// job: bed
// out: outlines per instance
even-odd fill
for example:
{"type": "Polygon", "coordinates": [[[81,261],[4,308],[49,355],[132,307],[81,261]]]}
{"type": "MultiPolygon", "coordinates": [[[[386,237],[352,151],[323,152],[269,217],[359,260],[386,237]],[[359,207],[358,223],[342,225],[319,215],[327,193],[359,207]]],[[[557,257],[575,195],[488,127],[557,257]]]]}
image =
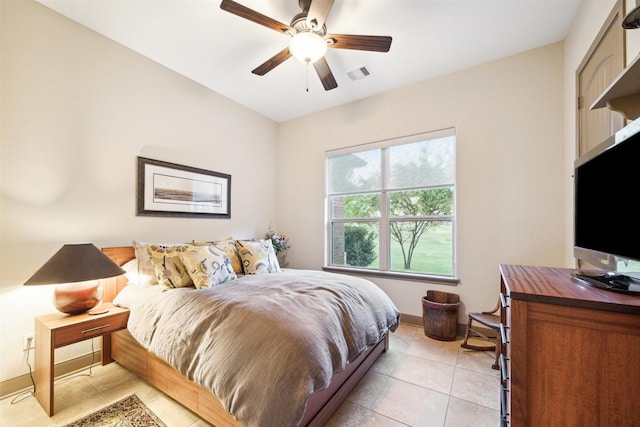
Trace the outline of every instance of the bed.
{"type": "MultiPolygon", "coordinates": [[[[215,426],[241,426],[284,425],[323,426],[379,356],[389,348],[389,335],[398,325],[399,313],[391,301],[374,285],[366,280],[317,271],[283,269],[278,274],[248,275],[209,289],[184,289],[170,290],[155,298],[150,297],[131,308],[129,328],[112,334],[110,345],[112,358],[215,426]],[[361,328],[348,315],[354,310],[349,303],[337,310],[342,322],[309,320],[327,313],[319,294],[332,296],[343,286],[349,297],[361,301],[364,297],[350,287],[353,280],[355,288],[364,286],[366,292],[380,293],[387,299],[373,309],[377,324],[361,328]],[[234,312],[239,318],[230,319],[208,309],[193,310],[214,333],[215,338],[192,339],[184,336],[199,336],[201,327],[195,326],[195,321],[181,322],[189,326],[183,328],[164,320],[169,317],[150,310],[161,306],[178,307],[202,303],[193,301],[196,295],[212,302],[206,304],[220,305],[223,298],[225,302],[224,316],[234,312]],[[282,304],[275,323],[262,317],[265,304],[260,302],[263,287],[272,293],[267,300],[282,304]],[[330,331],[331,336],[339,336],[334,331],[354,329],[357,343],[353,344],[344,337],[331,338],[318,352],[313,346],[323,335],[316,328],[330,331]],[[234,380],[239,386],[237,390],[221,387],[219,379],[230,375],[221,371],[226,363],[242,367],[232,370],[234,380]],[[174,355],[195,344],[197,356],[184,363],[176,362],[174,355]],[[197,367],[194,361],[211,357],[210,368],[197,367]],[[239,330],[232,341],[222,332],[232,326],[239,330]],[[340,285],[317,285],[324,276],[338,281],[340,285]],[[285,300],[295,305],[307,299],[314,301],[313,305],[289,308],[285,300]],[[181,344],[168,351],[158,345],[173,340],[181,344]],[[165,329],[173,329],[183,337],[165,339],[165,329]],[[242,356],[232,364],[231,348],[237,348],[242,356]],[[292,385],[283,387],[280,380],[282,375],[292,379],[292,385]],[[293,368],[284,370],[275,363],[277,358],[293,368]],[[245,351],[256,340],[263,341],[251,352],[245,351]],[[344,340],[347,344],[347,353],[336,350],[344,340]],[[329,358],[332,365],[328,380],[325,363],[329,358]],[[239,298],[239,287],[251,297],[239,298]],[[280,328],[288,323],[296,333],[280,328]],[[301,320],[295,320],[295,312],[302,313],[301,320]],[[273,378],[274,388],[264,381],[273,378]],[[154,325],[153,331],[139,325],[154,325]],[[219,351],[220,347],[229,350],[228,354],[219,351]],[[264,335],[273,331],[275,338],[264,335]]],[[[104,301],[111,302],[123,295],[129,280],[124,276],[106,280],[104,301]]],[[[135,258],[134,246],[104,248],[103,252],[118,264],[123,265],[135,258]]],[[[183,316],[176,310],[172,316],[183,316]]]]}

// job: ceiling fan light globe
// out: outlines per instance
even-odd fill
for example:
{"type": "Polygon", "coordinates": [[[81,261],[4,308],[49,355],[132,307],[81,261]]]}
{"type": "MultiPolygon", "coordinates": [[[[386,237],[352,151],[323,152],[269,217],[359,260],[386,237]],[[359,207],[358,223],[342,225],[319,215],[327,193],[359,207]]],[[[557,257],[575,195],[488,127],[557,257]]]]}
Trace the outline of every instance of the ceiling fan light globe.
{"type": "Polygon", "coordinates": [[[292,55],[301,62],[307,64],[314,63],[325,55],[327,51],[327,44],[323,38],[319,35],[310,31],[305,31],[303,32],[299,32],[292,37],[289,43],[289,50],[292,55]]]}

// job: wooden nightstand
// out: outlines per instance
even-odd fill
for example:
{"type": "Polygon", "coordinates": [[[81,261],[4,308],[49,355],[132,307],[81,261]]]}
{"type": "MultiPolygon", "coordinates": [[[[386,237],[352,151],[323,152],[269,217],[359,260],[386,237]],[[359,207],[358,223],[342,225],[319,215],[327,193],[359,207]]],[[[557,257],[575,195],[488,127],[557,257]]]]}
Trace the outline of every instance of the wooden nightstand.
{"type": "Polygon", "coordinates": [[[99,306],[100,309],[109,310],[104,314],[91,315],[86,313],[78,315],[69,315],[61,313],[57,313],[40,316],[35,319],[35,345],[34,368],[35,396],[49,416],[54,415],[54,349],[98,336],[102,337],[101,361],[103,366],[113,361],[111,357],[111,332],[126,328],[129,314],[129,310],[115,306],[109,302],[99,306]]]}

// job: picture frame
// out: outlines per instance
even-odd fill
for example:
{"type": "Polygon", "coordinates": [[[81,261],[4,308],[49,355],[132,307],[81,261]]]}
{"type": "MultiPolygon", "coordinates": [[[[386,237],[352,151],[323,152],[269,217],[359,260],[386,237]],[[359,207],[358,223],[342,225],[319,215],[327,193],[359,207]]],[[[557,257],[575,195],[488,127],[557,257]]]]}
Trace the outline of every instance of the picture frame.
{"type": "Polygon", "coordinates": [[[137,200],[137,216],[146,216],[212,218],[229,219],[231,215],[231,175],[183,165],[141,157],[138,157],[137,200]]]}

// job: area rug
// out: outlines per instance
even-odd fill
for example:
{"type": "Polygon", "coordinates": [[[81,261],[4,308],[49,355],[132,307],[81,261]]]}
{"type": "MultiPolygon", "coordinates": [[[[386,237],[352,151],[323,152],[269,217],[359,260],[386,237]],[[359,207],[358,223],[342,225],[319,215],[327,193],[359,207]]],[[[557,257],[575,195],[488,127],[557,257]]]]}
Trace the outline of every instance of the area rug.
{"type": "Polygon", "coordinates": [[[90,426],[97,427],[167,427],[134,393],[124,399],[109,405],[93,413],[66,425],[63,427],[86,427],[90,426]]]}

